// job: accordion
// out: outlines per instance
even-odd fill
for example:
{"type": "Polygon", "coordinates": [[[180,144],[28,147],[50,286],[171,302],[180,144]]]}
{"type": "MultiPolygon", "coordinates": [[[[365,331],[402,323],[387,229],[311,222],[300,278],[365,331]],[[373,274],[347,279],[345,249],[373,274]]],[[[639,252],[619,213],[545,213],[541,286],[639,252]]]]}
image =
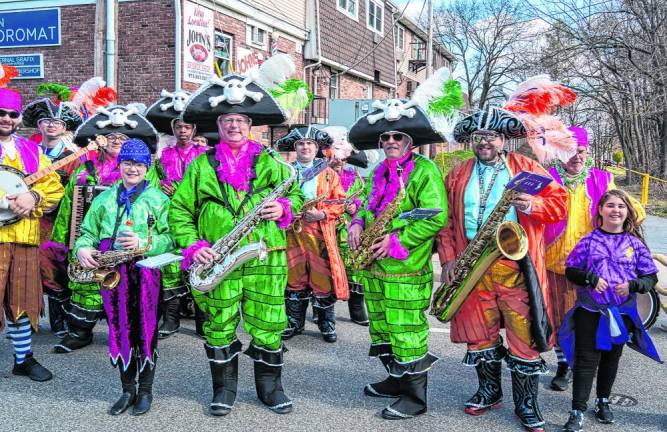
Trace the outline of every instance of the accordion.
{"type": "Polygon", "coordinates": [[[72,201],[72,208],[69,234],[69,249],[72,250],[78,237],[80,236],[80,228],[84,218],[91,205],[93,200],[102,192],[110,188],[106,186],[76,185],[74,187],[72,201]]]}

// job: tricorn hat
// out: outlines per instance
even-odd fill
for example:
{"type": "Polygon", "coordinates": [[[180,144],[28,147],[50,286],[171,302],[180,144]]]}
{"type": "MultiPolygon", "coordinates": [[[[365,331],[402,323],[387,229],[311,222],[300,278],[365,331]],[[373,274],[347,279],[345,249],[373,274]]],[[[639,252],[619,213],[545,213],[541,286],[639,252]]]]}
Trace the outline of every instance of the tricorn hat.
{"type": "Polygon", "coordinates": [[[217,120],[220,115],[229,114],[241,114],[251,118],[253,126],[270,125],[276,125],[285,122],[286,114],[271,94],[255,82],[253,78],[234,74],[230,74],[221,78],[211,77],[208,82],[200,87],[188,100],[182,115],[183,120],[188,123],[197,124],[199,132],[217,130],[217,120]]]}
{"type": "Polygon", "coordinates": [[[444,142],[445,138],[435,129],[429,117],[416,102],[399,99],[391,99],[384,101],[375,101],[372,105],[375,110],[357,120],[351,128],[349,134],[349,141],[359,150],[378,148],[380,136],[384,133],[390,131],[400,132],[410,136],[414,146],[444,142]]]}
{"type": "Polygon", "coordinates": [[[479,130],[490,130],[498,133],[509,139],[523,138],[527,136],[527,131],[522,121],[518,116],[511,112],[497,107],[487,107],[463,118],[456,123],[453,134],[454,138],[457,142],[466,142],[472,133],[479,130]]]}
{"type": "Polygon", "coordinates": [[[105,108],[101,107],[97,109],[95,115],[91,116],[76,130],[73,141],[81,147],[85,146],[98,135],[123,134],[131,138],[135,138],[140,139],[146,143],[154,154],[158,139],[158,133],[154,126],[141,114],[145,110],[138,104],[128,104],[127,106],[117,105],[111,105],[105,108]]]}
{"type": "Polygon", "coordinates": [[[155,102],[146,110],[145,115],[146,119],[160,132],[169,135],[173,135],[172,125],[173,121],[181,116],[188,98],[190,97],[190,93],[182,90],[178,90],[171,92],[163,89],[160,95],[160,99],[155,102]]]}
{"type": "Polygon", "coordinates": [[[25,127],[36,128],[40,120],[48,118],[62,120],[65,124],[66,130],[73,131],[83,123],[83,118],[75,105],[69,102],[63,102],[56,104],[51,98],[40,98],[28,104],[23,110],[23,123],[25,127]]]}
{"type": "Polygon", "coordinates": [[[282,152],[295,151],[295,146],[297,141],[305,139],[315,141],[320,148],[329,146],[334,142],[331,136],[327,133],[311,125],[307,126],[301,126],[295,127],[286,135],[276,141],[277,149],[282,152]]]}

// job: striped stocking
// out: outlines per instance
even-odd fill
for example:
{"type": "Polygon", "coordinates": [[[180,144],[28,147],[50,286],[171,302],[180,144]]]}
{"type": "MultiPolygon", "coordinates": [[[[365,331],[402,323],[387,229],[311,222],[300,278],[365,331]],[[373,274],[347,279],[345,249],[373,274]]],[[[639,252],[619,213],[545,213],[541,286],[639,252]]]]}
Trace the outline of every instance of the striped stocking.
{"type": "Polygon", "coordinates": [[[14,347],[16,359],[16,363],[19,364],[23,363],[27,355],[31,353],[31,338],[32,332],[29,317],[23,314],[16,322],[7,321],[8,335],[14,347]]]}

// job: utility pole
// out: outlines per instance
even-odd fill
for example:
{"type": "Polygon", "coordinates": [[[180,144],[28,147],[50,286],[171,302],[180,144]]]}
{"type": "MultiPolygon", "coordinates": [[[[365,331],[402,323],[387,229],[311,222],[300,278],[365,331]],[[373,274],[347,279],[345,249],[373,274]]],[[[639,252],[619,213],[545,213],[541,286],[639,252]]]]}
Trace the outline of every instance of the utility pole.
{"type": "Polygon", "coordinates": [[[432,75],[433,53],[433,15],[432,0],[427,0],[427,5],[428,21],[427,30],[428,34],[427,38],[426,67],[426,78],[428,78],[432,75]]]}

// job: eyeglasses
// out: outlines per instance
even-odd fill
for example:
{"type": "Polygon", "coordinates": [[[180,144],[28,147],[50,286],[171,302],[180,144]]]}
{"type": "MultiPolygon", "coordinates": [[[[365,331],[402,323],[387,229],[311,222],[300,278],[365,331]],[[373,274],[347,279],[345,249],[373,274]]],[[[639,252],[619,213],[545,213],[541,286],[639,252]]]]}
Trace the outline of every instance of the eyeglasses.
{"type": "Polygon", "coordinates": [[[54,125],[56,126],[60,125],[61,126],[65,126],[65,122],[61,120],[57,119],[55,119],[45,118],[38,121],[38,124],[42,124],[46,126],[54,125]]]}
{"type": "Polygon", "coordinates": [[[381,142],[387,142],[391,139],[392,139],[397,142],[398,142],[402,141],[405,137],[405,135],[401,133],[384,133],[380,135],[380,138],[381,142]]]}
{"type": "Polygon", "coordinates": [[[12,110],[8,110],[0,109],[0,118],[7,116],[8,116],[12,119],[17,119],[20,115],[20,113],[16,111],[12,110]]]}
{"type": "Polygon", "coordinates": [[[501,135],[497,133],[473,133],[470,138],[471,143],[475,145],[481,144],[482,142],[489,143],[493,143],[496,139],[501,138],[501,135]]]}
{"type": "Polygon", "coordinates": [[[226,119],[222,119],[221,122],[225,125],[230,125],[234,123],[241,124],[249,124],[249,120],[247,119],[228,118],[226,119]]]}
{"type": "Polygon", "coordinates": [[[108,141],[119,142],[121,142],[129,140],[130,139],[126,136],[122,134],[110,134],[106,136],[106,137],[108,141]]]}
{"type": "Polygon", "coordinates": [[[131,167],[138,168],[147,168],[147,167],[144,163],[128,160],[120,162],[120,167],[125,168],[133,168],[131,167]]]}

